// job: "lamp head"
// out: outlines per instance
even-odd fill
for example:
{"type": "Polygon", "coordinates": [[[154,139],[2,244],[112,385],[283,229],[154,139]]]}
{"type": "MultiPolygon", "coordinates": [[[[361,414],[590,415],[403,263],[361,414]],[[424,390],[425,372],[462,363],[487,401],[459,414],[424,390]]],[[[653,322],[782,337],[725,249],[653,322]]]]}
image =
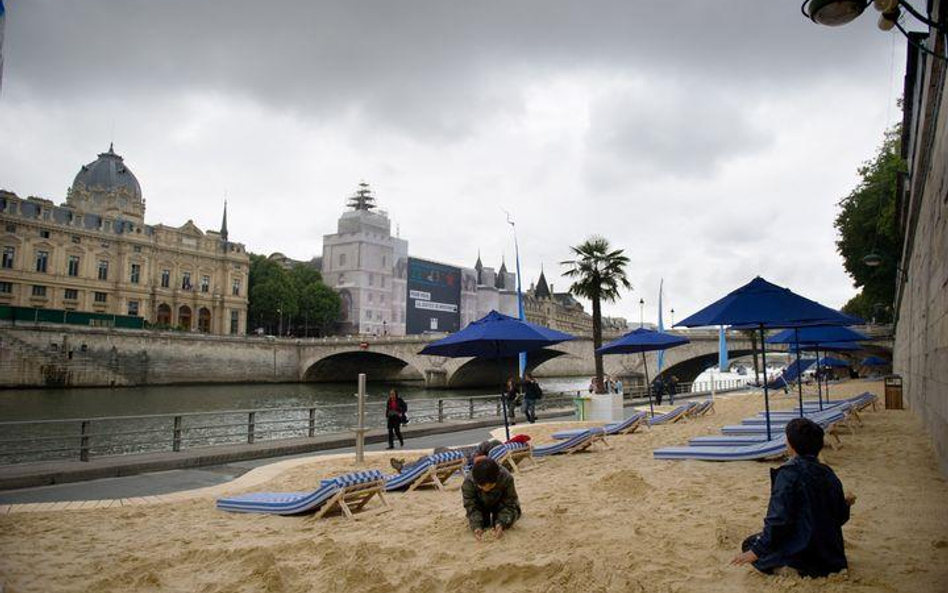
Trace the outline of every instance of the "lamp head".
{"type": "Polygon", "coordinates": [[[829,26],[838,26],[847,24],[861,15],[868,3],[863,0],[810,0],[806,7],[806,15],[816,23],[829,26]]]}
{"type": "Polygon", "coordinates": [[[862,258],[862,262],[867,266],[872,267],[877,267],[882,264],[883,258],[879,254],[875,253],[870,253],[862,258]]]}

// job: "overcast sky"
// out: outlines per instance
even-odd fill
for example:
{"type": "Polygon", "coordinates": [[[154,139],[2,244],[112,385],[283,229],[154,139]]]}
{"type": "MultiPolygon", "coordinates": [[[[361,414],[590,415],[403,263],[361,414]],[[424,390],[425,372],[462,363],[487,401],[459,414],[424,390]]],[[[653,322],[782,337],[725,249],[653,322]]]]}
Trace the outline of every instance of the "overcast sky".
{"type": "Polygon", "coordinates": [[[448,0],[313,1],[185,0],[8,0],[0,115],[0,188],[61,202],[78,170],[112,141],[140,182],[147,202],[146,222],[219,228],[223,196],[228,196],[230,236],[257,253],[281,252],[305,260],[321,253],[322,235],[333,231],[348,195],[365,179],[415,255],[471,267],[480,249],[485,265],[513,264],[513,240],[502,208],[517,221],[525,288],[543,269],[558,291],[567,287],[559,262],[569,257],[569,248],[595,233],[604,236],[629,256],[632,291],[604,311],[639,321],[639,298],[646,299],[646,320],[655,320],[659,280],[665,277],[665,309],[680,319],[758,275],[837,308],[855,293],[835,251],[833,221],[839,200],[855,187],[857,166],[873,155],[885,129],[901,117],[895,103],[902,90],[904,39],[877,31],[871,9],[853,24],[838,28],[819,27],[801,17],[798,0],[565,1],[555,0],[452,1],[448,0]]]}

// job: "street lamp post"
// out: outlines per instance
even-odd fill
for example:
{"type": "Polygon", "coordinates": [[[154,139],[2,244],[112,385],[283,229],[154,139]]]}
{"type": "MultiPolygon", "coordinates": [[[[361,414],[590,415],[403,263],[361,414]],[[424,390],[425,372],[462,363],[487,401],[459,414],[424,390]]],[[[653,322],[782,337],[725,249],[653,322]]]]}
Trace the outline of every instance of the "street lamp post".
{"type": "Polygon", "coordinates": [[[671,317],[671,325],[673,328],[674,324],[674,317],[675,311],[673,307],[670,311],[671,317]]]}
{"type": "Polygon", "coordinates": [[[640,303],[640,327],[644,327],[644,307],[645,303],[644,298],[640,298],[639,305],[640,303]]]}

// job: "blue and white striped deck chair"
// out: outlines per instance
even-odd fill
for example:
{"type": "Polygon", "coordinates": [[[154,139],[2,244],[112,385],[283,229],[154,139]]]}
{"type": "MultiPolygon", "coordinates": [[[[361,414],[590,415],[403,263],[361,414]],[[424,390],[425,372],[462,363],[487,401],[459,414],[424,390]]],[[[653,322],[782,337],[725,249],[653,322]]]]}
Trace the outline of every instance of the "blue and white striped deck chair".
{"type": "Polygon", "coordinates": [[[431,455],[415,465],[408,471],[386,477],[385,489],[388,491],[399,490],[406,487],[409,492],[426,485],[433,485],[443,492],[445,489],[444,484],[456,473],[461,471],[466,461],[464,453],[460,451],[448,451],[431,455]]]}
{"type": "Polygon", "coordinates": [[[669,424],[677,422],[687,417],[688,412],[697,404],[689,402],[678,406],[672,410],[663,414],[657,415],[653,417],[648,421],[651,426],[663,424],[669,424]]]}
{"type": "MultiPolygon", "coordinates": [[[[756,434],[766,434],[767,430],[765,421],[759,423],[724,426],[721,430],[722,434],[730,435],[743,434],[747,435],[756,434]]],[[[836,410],[816,415],[810,415],[806,417],[826,428],[844,420],[846,416],[842,411],[836,410]]],[[[772,418],[770,423],[771,431],[783,431],[786,427],[787,423],[794,418],[772,418]]]]}
{"type": "Polygon", "coordinates": [[[568,439],[545,445],[537,446],[533,448],[533,457],[543,457],[562,453],[569,454],[584,450],[590,447],[592,443],[592,433],[585,429],[584,431],[568,439]]]}
{"type": "Polygon", "coordinates": [[[319,518],[336,508],[340,509],[347,518],[354,519],[353,513],[360,511],[373,496],[378,496],[382,504],[382,510],[390,510],[384,496],[384,475],[378,470],[370,470],[341,475],[331,479],[321,481],[320,486],[317,490],[308,492],[258,492],[217,499],[216,505],[219,509],[233,512],[293,515],[316,511],[315,518],[319,518]]]}
{"type": "Polygon", "coordinates": [[[765,460],[779,458],[785,456],[787,452],[787,447],[785,437],[781,435],[771,440],[752,444],[729,446],[693,446],[660,448],[652,452],[655,459],[674,460],[690,459],[712,461],[734,461],[765,460]]]}
{"type": "Polygon", "coordinates": [[[537,463],[533,459],[533,447],[528,443],[512,442],[508,442],[495,447],[489,452],[489,456],[499,464],[508,467],[515,473],[525,470],[521,465],[528,463],[537,463]]]}
{"type": "Polygon", "coordinates": [[[621,422],[605,424],[605,433],[610,436],[617,435],[633,434],[640,426],[647,425],[647,412],[641,411],[633,414],[621,422]]]}
{"type": "Polygon", "coordinates": [[[766,435],[709,435],[696,437],[689,440],[689,446],[729,446],[758,444],[766,441],[766,435]]]}
{"type": "Polygon", "coordinates": [[[704,415],[712,411],[713,411],[714,403],[713,398],[696,403],[687,413],[687,415],[692,418],[696,418],[704,415]]]}
{"type": "Polygon", "coordinates": [[[601,444],[604,449],[612,449],[606,440],[606,431],[604,426],[597,426],[556,432],[551,435],[555,440],[568,440],[584,432],[588,432],[590,436],[591,445],[601,444]]]}

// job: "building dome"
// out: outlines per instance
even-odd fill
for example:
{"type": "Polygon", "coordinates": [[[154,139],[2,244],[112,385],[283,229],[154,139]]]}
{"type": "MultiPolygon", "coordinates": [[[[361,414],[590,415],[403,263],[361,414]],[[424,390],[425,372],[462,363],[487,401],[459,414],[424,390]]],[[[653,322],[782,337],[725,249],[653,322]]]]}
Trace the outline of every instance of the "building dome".
{"type": "Polygon", "coordinates": [[[99,154],[96,160],[82,167],[73,182],[73,190],[81,183],[86,189],[93,190],[115,191],[123,188],[127,190],[132,198],[141,200],[142,196],[141,188],[137,179],[124,163],[122,157],[114,152],[113,145],[110,143],[109,151],[99,154]]]}
{"type": "Polygon", "coordinates": [[[114,152],[113,147],[110,143],[109,151],[99,154],[96,160],[80,168],[70,189],[67,201],[71,206],[87,211],[109,216],[122,217],[139,220],[143,219],[145,206],[140,185],[136,177],[124,163],[123,158],[114,152]]]}

